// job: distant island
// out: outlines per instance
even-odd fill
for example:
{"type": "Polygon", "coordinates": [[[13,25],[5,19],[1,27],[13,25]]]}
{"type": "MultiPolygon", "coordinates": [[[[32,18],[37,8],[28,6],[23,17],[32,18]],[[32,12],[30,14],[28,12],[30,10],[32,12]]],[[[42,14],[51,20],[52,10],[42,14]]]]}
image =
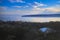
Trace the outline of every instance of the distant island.
{"type": "Polygon", "coordinates": [[[36,14],[34,15],[24,15],[21,17],[60,17],[60,14],[36,14]]]}

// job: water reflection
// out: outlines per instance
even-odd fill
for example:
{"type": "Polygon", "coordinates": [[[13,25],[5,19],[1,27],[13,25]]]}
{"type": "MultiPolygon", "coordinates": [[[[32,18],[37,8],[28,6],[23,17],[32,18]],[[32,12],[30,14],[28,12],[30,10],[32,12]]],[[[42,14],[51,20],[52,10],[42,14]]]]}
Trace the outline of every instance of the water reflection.
{"type": "Polygon", "coordinates": [[[43,32],[46,32],[48,28],[41,28],[39,29],[43,32]]]}
{"type": "Polygon", "coordinates": [[[22,21],[33,22],[46,22],[55,21],[53,22],[57,21],[60,21],[60,17],[22,17],[21,19],[22,21]]]}
{"type": "Polygon", "coordinates": [[[50,28],[44,27],[39,29],[41,30],[40,31],[44,33],[48,33],[55,32],[57,31],[50,28]]]}

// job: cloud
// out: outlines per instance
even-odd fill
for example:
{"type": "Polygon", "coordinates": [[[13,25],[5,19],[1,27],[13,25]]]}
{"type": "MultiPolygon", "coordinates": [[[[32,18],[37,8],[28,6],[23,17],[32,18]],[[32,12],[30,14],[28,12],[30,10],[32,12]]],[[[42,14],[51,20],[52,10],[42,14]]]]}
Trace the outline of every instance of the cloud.
{"type": "Polygon", "coordinates": [[[40,10],[42,9],[37,9],[25,10],[17,10],[13,9],[15,10],[8,10],[10,11],[6,10],[8,11],[3,11],[2,14],[3,14],[7,15],[5,14],[10,15],[16,14],[19,15],[29,15],[34,14],[38,14],[44,11],[42,10],[44,9],[40,10]]]}
{"type": "Polygon", "coordinates": [[[35,11],[35,14],[53,14],[60,13],[60,5],[55,6],[57,5],[53,6],[52,6],[44,8],[39,7],[35,6],[34,6],[32,10],[34,10],[31,12],[35,11]]]}
{"type": "Polygon", "coordinates": [[[57,4],[57,5],[49,7],[46,8],[46,11],[53,13],[59,13],[60,11],[60,5],[57,4]]]}
{"type": "Polygon", "coordinates": [[[60,9],[51,7],[47,8],[46,7],[46,11],[49,11],[55,13],[60,12],[60,9]]]}
{"type": "MultiPolygon", "coordinates": [[[[23,6],[12,6],[15,7],[14,9],[8,8],[8,7],[0,7],[0,10],[2,10],[3,12],[2,12],[2,14],[32,15],[32,14],[56,14],[56,13],[60,13],[60,6],[56,6],[56,5],[55,6],[47,7],[46,8],[40,8],[40,7],[31,8],[31,9],[24,9],[24,10],[21,10],[21,9],[15,9],[15,8],[24,8],[23,6]],[[9,10],[8,10],[9,9],[9,10]],[[4,11],[3,11],[4,10],[4,11]]],[[[25,6],[25,8],[29,7],[28,5],[25,6]]]]}
{"type": "Polygon", "coordinates": [[[1,6],[0,7],[0,11],[7,10],[8,8],[9,7],[1,6]]]}
{"type": "Polygon", "coordinates": [[[34,2],[35,5],[40,6],[47,6],[47,5],[42,3],[34,2]]]}
{"type": "Polygon", "coordinates": [[[22,6],[11,6],[14,8],[22,8],[22,6]]]}
{"type": "Polygon", "coordinates": [[[29,6],[28,5],[24,6],[20,6],[16,5],[18,6],[10,6],[14,8],[15,8],[19,9],[17,8],[23,8],[21,9],[25,8],[28,8],[29,6]]]}
{"type": "Polygon", "coordinates": [[[25,1],[19,0],[8,0],[12,3],[16,3],[14,2],[21,3],[25,3],[25,1]]]}
{"type": "Polygon", "coordinates": [[[52,6],[47,7],[48,5],[42,3],[36,2],[35,1],[33,5],[30,3],[27,4],[29,5],[34,8],[31,8],[35,11],[37,11],[34,13],[45,13],[45,12],[49,14],[51,13],[51,14],[60,12],[60,5],[57,4],[52,6]],[[46,7],[46,8],[43,7],[47,6],[46,7]],[[44,8],[41,8],[42,7],[44,8]]]}
{"type": "Polygon", "coordinates": [[[27,5],[22,8],[28,8],[30,6],[27,5]]]}
{"type": "Polygon", "coordinates": [[[25,3],[25,1],[20,0],[16,0],[16,2],[25,3]]]}
{"type": "Polygon", "coordinates": [[[35,5],[32,6],[35,8],[39,7],[48,6],[42,3],[34,2],[35,5]]]}
{"type": "Polygon", "coordinates": [[[32,3],[28,3],[28,5],[34,8],[43,7],[47,6],[47,5],[42,3],[36,2],[35,1],[32,5],[32,3]]]}

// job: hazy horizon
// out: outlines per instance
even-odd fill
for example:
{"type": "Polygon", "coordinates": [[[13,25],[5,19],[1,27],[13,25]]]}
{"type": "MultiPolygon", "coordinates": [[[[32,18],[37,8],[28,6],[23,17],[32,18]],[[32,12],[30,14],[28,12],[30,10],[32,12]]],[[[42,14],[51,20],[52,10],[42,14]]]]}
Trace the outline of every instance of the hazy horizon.
{"type": "Polygon", "coordinates": [[[34,14],[32,15],[39,14],[60,14],[60,0],[1,0],[0,3],[0,20],[2,20],[9,21],[7,20],[12,21],[24,21],[37,22],[43,22],[56,21],[60,21],[60,17],[21,17],[24,15],[30,15],[34,14]]]}

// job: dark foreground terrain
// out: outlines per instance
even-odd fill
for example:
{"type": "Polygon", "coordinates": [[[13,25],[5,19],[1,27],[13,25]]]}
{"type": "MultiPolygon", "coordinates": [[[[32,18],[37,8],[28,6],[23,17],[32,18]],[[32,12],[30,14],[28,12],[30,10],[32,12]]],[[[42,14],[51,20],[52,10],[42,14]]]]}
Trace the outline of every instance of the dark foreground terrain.
{"type": "Polygon", "coordinates": [[[21,22],[15,21],[17,22],[13,21],[12,22],[10,21],[6,22],[0,21],[0,40],[60,40],[60,22],[51,22],[41,23],[37,23],[25,22],[21,22]],[[55,31],[50,32],[52,31],[48,32],[50,31],[44,32],[43,33],[40,29],[40,28],[44,28],[44,27],[53,29],[54,30],[56,31],[54,32],[55,31]]]}

